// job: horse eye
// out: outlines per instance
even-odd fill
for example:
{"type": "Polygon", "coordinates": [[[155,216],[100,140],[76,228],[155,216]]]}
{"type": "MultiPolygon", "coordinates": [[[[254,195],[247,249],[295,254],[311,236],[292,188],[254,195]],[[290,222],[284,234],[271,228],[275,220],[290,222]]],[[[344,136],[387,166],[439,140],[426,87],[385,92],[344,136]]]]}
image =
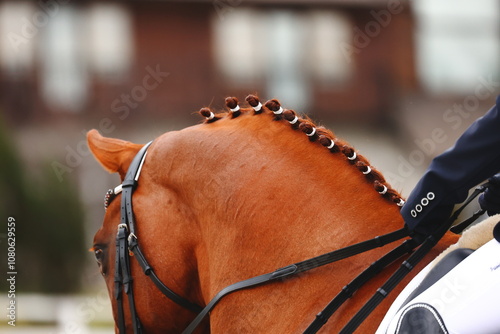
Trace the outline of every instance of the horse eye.
{"type": "Polygon", "coordinates": [[[101,249],[95,249],[94,252],[95,257],[98,263],[102,263],[102,262],[104,255],[103,250],[101,249]]]}
{"type": "Polygon", "coordinates": [[[94,253],[95,258],[100,269],[102,275],[106,277],[107,269],[107,260],[105,250],[106,250],[106,246],[101,246],[93,245],[95,246],[91,249],[94,253]]]}

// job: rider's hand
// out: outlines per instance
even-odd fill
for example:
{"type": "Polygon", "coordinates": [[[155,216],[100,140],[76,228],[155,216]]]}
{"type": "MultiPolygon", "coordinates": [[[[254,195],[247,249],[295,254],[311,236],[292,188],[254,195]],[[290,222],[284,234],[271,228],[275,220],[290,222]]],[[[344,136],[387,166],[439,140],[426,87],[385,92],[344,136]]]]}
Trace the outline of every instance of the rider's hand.
{"type": "Polygon", "coordinates": [[[487,211],[488,215],[491,216],[500,213],[500,173],[495,175],[488,180],[488,184],[487,188],[484,193],[480,195],[478,201],[482,209],[487,211]]]}

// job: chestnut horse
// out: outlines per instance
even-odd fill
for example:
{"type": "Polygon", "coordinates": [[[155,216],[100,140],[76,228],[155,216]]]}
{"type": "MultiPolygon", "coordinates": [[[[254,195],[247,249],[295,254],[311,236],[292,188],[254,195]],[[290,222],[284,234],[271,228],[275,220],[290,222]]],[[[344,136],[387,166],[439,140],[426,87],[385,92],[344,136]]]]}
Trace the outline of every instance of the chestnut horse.
{"type": "MultiPolygon", "coordinates": [[[[404,200],[365,159],[345,142],[336,138],[333,133],[297,115],[293,110],[283,109],[277,100],[268,101],[264,107],[254,95],[246,97],[250,107],[240,108],[235,98],[225,99],[230,111],[218,114],[204,107],[200,112],[206,119],[204,123],[177,131],[168,132],[153,141],[148,151],[133,198],[136,235],[144,255],[160,280],[174,292],[193,303],[204,306],[222,289],[231,284],[325,253],[402,228],[404,224],[399,212],[404,200]]],[[[289,279],[235,292],[222,299],[198,328],[198,333],[301,333],[332,298],[367,266],[396,245],[389,245],[300,274],[289,279]]],[[[181,333],[197,315],[165,297],[142,271],[137,261],[132,256],[130,263],[133,280],[135,307],[144,333],[181,333]]],[[[112,300],[115,322],[118,312],[114,296],[115,239],[120,218],[120,200],[110,201],[101,227],[94,237],[94,250],[112,300]]],[[[95,130],[88,132],[88,144],[95,157],[107,171],[119,174],[122,181],[134,157],[142,146],[121,140],[103,137],[95,130]]],[[[362,288],[333,315],[321,331],[325,333],[337,333],[353,315],[398,266],[393,265],[362,288]]],[[[374,332],[398,291],[393,291],[359,328],[361,333],[374,332]]],[[[457,239],[447,234],[423,262],[427,263],[443,249],[457,239]]],[[[133,332],[128,303],[124,300],[127,333],[133,332]]]]}

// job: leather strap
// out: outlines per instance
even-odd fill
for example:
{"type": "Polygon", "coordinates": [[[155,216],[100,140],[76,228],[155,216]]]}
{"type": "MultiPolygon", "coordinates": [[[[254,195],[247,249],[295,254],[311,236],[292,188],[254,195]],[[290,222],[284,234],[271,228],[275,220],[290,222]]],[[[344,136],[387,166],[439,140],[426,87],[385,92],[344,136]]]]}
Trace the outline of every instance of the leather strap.
{"type": "MultiPolygon", "coordinates": [[[[450,231],[457,234],[460,234],[483,214],[485,213],[485,210],[479,209],[469,218],[451,227],[450,231]]],[[[474,191],[454,214],[457,218],[458,216],[467,205],[475,198],[486,190],[489,184],[489,181],[477,187],[474,191]]]]}
{"type": "Polygon", "coordinates": [[[118,315],[118,320],[120,333],[125,333],[125,322],[123,306],[122,290],[127,295],[132,323],[134,329],[134,333],[138,334],[142,332],[139,319],[136,313],[132,287],[132,277],[131,275],[126,236],[127,232],[127,227],[121,224],[118,228],[117,239],[116,245],[117,249],[116,257],[118,258],[117,265],[115,269],[115,298],[117,299],[118,315]]]}
{"type": "Polygon", "coordinates": [[[143,162],[148,148],[152,142],[150,142],[141,148],[132,161],[122,184],[121,217],[116,239],[115,276],[115,290],[114,292],[118,310],[118,324],[119,332],[123,334],[126,333],[125,317],[124,314],[122,289],[127,296],[129,304],[131,318],[135,334],[138,334],[142,332],[139,320],[135,308],[135,303],[132,288],[132,274],[131,276],[128,248],[128,237],[129,233],[134,227],[134,221],[132,205],[132,192],[136,185],[139,168],[143,162]]]}
{"type": "Polygon", "coordinates": [[[183,334],[189,334],[193,332],[201,322],[220,300],[227,295],[236,291],[256,286],[276,280],[285,278],[337,261],[350,257],[393,242],[408,236],[408,232],[406,228],[405,228],[365,241],[337,250],[300,262],[278,269],[273,272],[262,275],[238,282],[223,289],[219,292],[182,333],[183,334]]]}
{"type": "Polygon", "coordinates": [[[118,327],[121,334],[126,333],[125,319],[123,307],[123,298],[122,289],[127,296],[134,333],[138,334],[142,333],[142,327],[136,311],[133,290],[133,280],[130,268],[130,250],[135,255],[144,272],[163,293],[170,299],[180,305],[194,312],[198,313],[202,307],[192,303],[177,294],[171,290],[158,278],[140,250],[138,246],[138,241],[135,232],[135,221],[133,213],[132,195],[135,188],[149,147],[152,142],[147,143],[149,144],[144,145],[134,158],[131,163],[126,175],[122,183],[121,218],[117,233],[116,244],[115,273],[115,281],[114,296],[117,302],[118,314],[118,327]]]}
{"type": "MultiPolygon", "coordinates": [[[[462,206],[443,224],[438,227],[433,234],[426,236],[420,246],[408,259],[404,261],[399,268],[377,291],[372,297],[356,314],[345,326],[340,333],[343,334],[348,334],[353,333],[366,318],[383,300],[430,251],[439,241],[450,228],[464,207],[462,206]]],[[[414,236],[413,240],[417,242],[422,239],[421,236],[414,236]]],[[[468,199],[467,204],[470,202],[468,199]]]]}
{"type": "Polygon", "coordinates": [[[389,278],[383,286],[379,288],[369,301],[364,305],[339,333],[344,334],[352,334],[366,318],[401,281],[423,258],[437,243],[441,237],[437,238],[433,236],[428,236],[421,246],[406,260],[401,265],[397,271],[389,278]]]}
{"type": "Polygon", "coordinates": [[[117,234],[116,243],[115,270],[114,281],[114,297],[117,303],[118,323],[119,333],[125,333],[125,322],[123,306],[122,289],[122,283],[123,281],[121,272],[122,272],[121,268],[120,255],[120,244],[121,240],[117,234]]]}
{"type": "Polygon", "coordinates": [[[312,334],[317,333],[341,305],[351,297],[358,290],[371,279],[377,275],[390,264],[405,254],[409,253],[417,246],[413,239],[409,239],[404,241],[401,245],[397,247],[378,260],[373,263],[340,291],[335,297],[322,311],[317,314],[315,319],[304,332],[304,334],[312,334]]]}
{"type": "MultiPolygon", "coordinates": [[[[449,230],[456,233],[460,232],[477,218],[477,213],[462,223],[455,225],[456,229],[450,228],[463,210],[469,203],[486,189],[487,183],[478,186],[475,190],[459,208],[454,212],[452,216],[431,235],[423,237],[415,235],[410,239],[405,241],[401,247],[404,246],[409,251],[421,245],[407,260],[402,263],[400,267],[363,307],[357,313],[340,332],[344,334],[352,333],[380,303],[401,281],[423,258],[437,243],[444,235],[449,230]]],[[[376,275],[368,272],[382,270],[381,266],[385,263],[389,264],[388,260],[398,253],[391,255],[391,252],[373,264],[342,290],[325,308],[317,317],[306,330],[303,334],[312,334],[317,332],[328,320],[338,308],[347,298],[367,281],[376,275]],[[377,267],[372,270],[372,266],[377,267]],[[347,287],[348,292],[345,291],[347,287]]]]}
{"type": "Polygon", "coordinates": [[[204,308],[187,300],[181,297],[166,286],[156,275],[153,269],[149,264],[141,251],[136,238],[135,235],[129,235],[129,249],[133,252],[134,256],[137,260],[143,270],[144,274],[148,276],[162,293],[170,299],[179,305],[195,313],[199,313],[204,308]]]}

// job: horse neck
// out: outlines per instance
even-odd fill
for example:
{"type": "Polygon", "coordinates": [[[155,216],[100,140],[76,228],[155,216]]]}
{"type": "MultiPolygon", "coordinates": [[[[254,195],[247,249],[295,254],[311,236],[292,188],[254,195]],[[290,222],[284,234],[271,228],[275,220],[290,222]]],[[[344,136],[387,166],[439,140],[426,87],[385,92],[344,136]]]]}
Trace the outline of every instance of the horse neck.
{"type": "Polygon", "coordinates": [[[269,115],[245,115],[235,119],[223,119],[211,124],[204,124],[166,135],[159,140],[159,160],[166,171],[164,182],[167,188],[178,194],[186,206],[190,208],[191,222],[191,231],[197,230],[198,239],[194,249],[204,296],[208,298],[224,285],[286,265],[402,227],[403,223],[397,205],[373,190],[373,183],[369,180],[340,153],[332,153],[318,143],[311,143],[303,132],[291,130],[285,121],[271,121],[269,115]],[[258,263],[252,263],[252,259],[259,259],[258,263]]]}

